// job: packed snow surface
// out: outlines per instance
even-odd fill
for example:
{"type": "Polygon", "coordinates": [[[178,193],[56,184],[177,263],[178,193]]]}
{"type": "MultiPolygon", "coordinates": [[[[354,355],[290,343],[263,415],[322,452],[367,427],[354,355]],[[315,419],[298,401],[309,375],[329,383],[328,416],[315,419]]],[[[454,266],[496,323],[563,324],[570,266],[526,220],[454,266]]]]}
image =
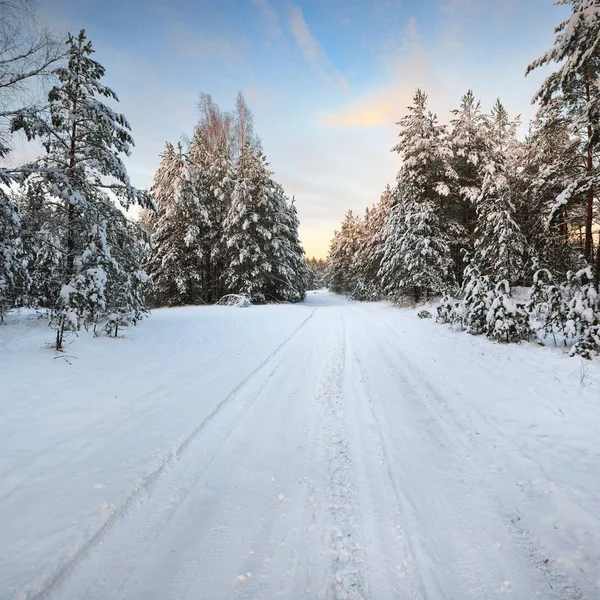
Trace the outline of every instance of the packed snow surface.
{"type": "Polygon", "coordinates": [[[159,310],[120,340],[80,335],[61,356],[45,346],[53,333],[32,315],[9,315],[0,330],[0,599],[111,600],[353,599],[358,600],[537,598],[541,599],[600,599],[600,369],[551,349],[502,345],[456,331],[387,304],[356,304],[325,292],[310,292],[305,304],[252,307],[197,307],[159,310]]]}

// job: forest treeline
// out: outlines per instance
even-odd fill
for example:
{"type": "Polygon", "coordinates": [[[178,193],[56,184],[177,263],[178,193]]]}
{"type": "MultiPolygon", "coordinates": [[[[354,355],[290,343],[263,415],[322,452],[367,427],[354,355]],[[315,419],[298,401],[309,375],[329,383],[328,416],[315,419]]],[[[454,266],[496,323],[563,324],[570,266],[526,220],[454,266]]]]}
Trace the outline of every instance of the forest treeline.
{"type": "Polygon", "coordinates": [[[333,239],[327,261],[330,288],[359,300],[391,299],[420,301],[441,294],[438,316],[439,321],[459,324],[468,331],[508,342],[528,339],[537,332],[573,346],[571,352],[589,357],[600,349],[600,307],[598,288],[600,273],[600,225],[599,216],[600,152],[600,5],[592,0],[572,1],[571,17],[557,27],[555,46],[527,67],[526,74],[545,64],[557,63],[557,69],[546,79],[534,98],[539,107],[524,139],[518,138],[519,118],[510,116],[500,100],[486,113],[472,91],[467,92],[445,126],[427,107],[427,95],[419,89],[401,122],[398,143],[393,149],[402,157],[395,184],[386,188],[378,202],[360,216],[348,212],[333,239]],[[532,288],[527,300],[514,295],[518,287],[532,288]]]}
{"type": "Polygon", "coordinates": [[[118,100],[116,93],[104,84],[105,68],[93,58],[94,50],[84,31],[60,41],[36,25],[29,12],[31,3],[1,2],[0,51],[0,270],[0,318],[11,308],[30,307],[43,309],[56,331],[55,349],[62,349],[65,333],[83,328],[116,336],[122,327],[138,322],[150,306],[172,306],[215,302],[226,295],[239,295],[253,302],[300,301],[305,296],[308,274],[303,251],[298,238],[298,219],[294,202],[275,180],[253,128],[252,114],[240,94],[234,111],[222,112],[207,94],[200,97],[199,121],[188,140],[167,144],[150,191],[140,190],[132,186],[122,157],[129,155],[134,144],[127,118],[112,108],[118,100]],[[37,158],[16,166],[10,163],[13,142],[24,138],[30,142],[30,153],[40,148],[37,158]],[[130,209],[136,206],[142,211],[140,219],[132,219],[130,209]]]}

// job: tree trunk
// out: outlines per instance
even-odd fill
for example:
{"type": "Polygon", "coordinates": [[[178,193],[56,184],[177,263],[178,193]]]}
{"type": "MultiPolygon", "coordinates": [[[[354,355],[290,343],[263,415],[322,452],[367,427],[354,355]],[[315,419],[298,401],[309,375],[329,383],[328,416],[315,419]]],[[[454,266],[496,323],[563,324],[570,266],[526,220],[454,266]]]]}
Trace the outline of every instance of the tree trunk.
{"type": "Polygon", "coordinates": [[[594,276],[594,280],[597,290],[600,291],[600,232],[598,237],[599,237],[597,246],[596,251],[596,256],[594,276]]]}
{"type": "MultiPolygon", "coordinates": [[[[586,215],[585,238],[585,258],[590,264],[593,259],[592,253],[593,251],[593,212],[594,190],[593,186],[591,184],[587,194],[587,208],[586,215]]],[[[591,178],[593,171],[593,162],[591,142],[593,132],[591,123],[588,123],[587,128],[587,136],[588,140],[587,155],[586,169],[588,177],[591,178]]],[[[589,84],[586,84],[586,98],[589,105],[590,100],[590,89],[589,84]]]]}

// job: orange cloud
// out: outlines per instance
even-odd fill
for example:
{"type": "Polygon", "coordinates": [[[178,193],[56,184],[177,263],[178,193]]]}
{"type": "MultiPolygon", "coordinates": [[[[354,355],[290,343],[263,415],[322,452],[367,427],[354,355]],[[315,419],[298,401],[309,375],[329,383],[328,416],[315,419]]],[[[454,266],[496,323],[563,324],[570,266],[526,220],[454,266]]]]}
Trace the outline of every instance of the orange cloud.
{"type": "Polygon", "coordinates": [[[418,32],[416,22],[414,18],[409,21],[403,36],[404,46],[400,55],[388,59],[391,84],[385,87],[369,91],[360,99],[324,117],[321,122],[327,126],[347,126],[370,127],[395,123],[405,114],[406,108],[411,102],[416,89],[420,87],[430,93],[440,87],[433,75],[430,57],[423,49],[418,32]]]}

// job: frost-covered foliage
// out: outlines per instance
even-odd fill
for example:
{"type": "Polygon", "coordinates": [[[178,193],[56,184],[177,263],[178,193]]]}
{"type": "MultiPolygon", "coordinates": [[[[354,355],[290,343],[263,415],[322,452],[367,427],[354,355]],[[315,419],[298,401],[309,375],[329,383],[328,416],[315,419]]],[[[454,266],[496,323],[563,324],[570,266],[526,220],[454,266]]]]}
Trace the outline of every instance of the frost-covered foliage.
{"type": "Polygon", "coordinates": [[[252,305],[250,297],[244,294],[228,294],[219,299],[216,303],[217,305],[226,306],[232,306],[240,308],[246,308],[252,305]]]}

